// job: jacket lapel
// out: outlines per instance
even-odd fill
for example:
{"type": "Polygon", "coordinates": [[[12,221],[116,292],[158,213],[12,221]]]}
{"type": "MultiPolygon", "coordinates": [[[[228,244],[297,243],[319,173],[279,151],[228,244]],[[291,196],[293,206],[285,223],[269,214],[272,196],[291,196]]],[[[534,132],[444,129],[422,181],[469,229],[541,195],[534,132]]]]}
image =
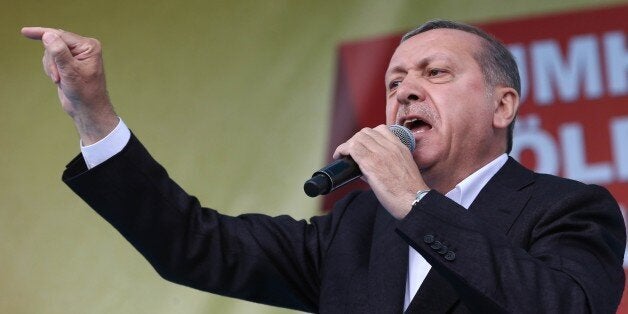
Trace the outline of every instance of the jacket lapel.
{"type": "Polygon", "coordinates": [[[403,300],[404,302],[406,276],[408,265],[408,245],[395,233],[396,221],[380,204],[378,210],[373,233],[369,267],[369,301],[371,309],[370,313],[401,313],[403,310],[403,300]]]}
{"type": "Polygon", "coordinates": [[[505,235],[507,234],[514,221],[528,201],[531,196],[531,189],[524,189],[534,182],[534,173],[525,168],[512,158],[510,156],[508,161],[488,183],[482,190],[468,209],[475,215],[494,226],[505,235]]]}

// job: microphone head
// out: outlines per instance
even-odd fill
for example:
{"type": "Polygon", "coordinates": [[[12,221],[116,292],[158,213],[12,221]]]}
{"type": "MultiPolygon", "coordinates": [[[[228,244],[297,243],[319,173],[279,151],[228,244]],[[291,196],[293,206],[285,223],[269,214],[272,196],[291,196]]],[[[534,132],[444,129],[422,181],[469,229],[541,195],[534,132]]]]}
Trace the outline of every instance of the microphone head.
{"type": "Polygon", "coordinates": [[[412,152],[415,148],[415,139],[411,131],[407,128],[401,125],[388,125],[389,129],[394,135],[398,137],[401,142],[412,152]]]}

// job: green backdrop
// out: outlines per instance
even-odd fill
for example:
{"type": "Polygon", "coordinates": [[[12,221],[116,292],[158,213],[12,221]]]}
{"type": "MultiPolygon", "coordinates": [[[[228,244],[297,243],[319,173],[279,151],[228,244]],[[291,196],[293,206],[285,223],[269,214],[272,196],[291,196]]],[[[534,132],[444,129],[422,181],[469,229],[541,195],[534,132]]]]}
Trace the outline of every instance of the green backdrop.
{"type": "Polygon", "coordinates": [[[169,172],[190,193],[199,197],[203,204],[233,214],[254,211],[273,215],[289,214],[302,219],[318,213],[319,200],[306,197],[302,191],[302,182],[325,161],[337,44],[341,42],[407,30],[433,17],[482,22],[601,5],[618,1],[424,1],[152,1],[16,1],[0,0],[0,194],[0,313],[286,313],[290,311],[224,298],[165,282],[118,233],[91,210],[60,181],[61,170],[78,151],[78,138],[69,118],[61,111],[54,86],[41,70],[42,45],[19,36],[21,26],[40,25],[62,28],[102,40],[110,94],[119,114],[169,172]]]}

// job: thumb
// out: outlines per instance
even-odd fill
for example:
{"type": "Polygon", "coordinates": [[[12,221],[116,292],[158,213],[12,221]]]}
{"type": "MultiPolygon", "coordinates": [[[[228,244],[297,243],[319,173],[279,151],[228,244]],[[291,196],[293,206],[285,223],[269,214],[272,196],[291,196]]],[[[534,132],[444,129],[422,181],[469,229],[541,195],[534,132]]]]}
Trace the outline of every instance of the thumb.
{"type": "Polygon", "coordinates": [[[42,39],[45,48],[49,53],[54,62],[59,69],[62,69],[72,62],[73,57],[67,45],[56,33],[52,32],[47,32],[43,34],[42,39]]]}

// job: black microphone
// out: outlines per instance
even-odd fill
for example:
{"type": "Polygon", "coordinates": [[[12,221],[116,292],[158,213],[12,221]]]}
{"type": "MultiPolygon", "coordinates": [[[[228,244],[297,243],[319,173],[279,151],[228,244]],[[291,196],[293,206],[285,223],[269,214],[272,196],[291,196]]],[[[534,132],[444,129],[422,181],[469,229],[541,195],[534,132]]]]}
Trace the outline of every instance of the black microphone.
{"type": "MultiPolygon", "coordinates": [[[[361,172],[357,164],[350,156],[345,156],[336,160],[313,174],[311,179],[307,180],[304,185],[304,191],[308,196],[313,197],[320,195],[324,195],[361,176],[361,172]]],[[[396,135],[403,144],[412,152],[415,148],[415,141],[414,137],[409,129],[400,125],[390,125],[389,128],[392,133],[396,135]]]]}

